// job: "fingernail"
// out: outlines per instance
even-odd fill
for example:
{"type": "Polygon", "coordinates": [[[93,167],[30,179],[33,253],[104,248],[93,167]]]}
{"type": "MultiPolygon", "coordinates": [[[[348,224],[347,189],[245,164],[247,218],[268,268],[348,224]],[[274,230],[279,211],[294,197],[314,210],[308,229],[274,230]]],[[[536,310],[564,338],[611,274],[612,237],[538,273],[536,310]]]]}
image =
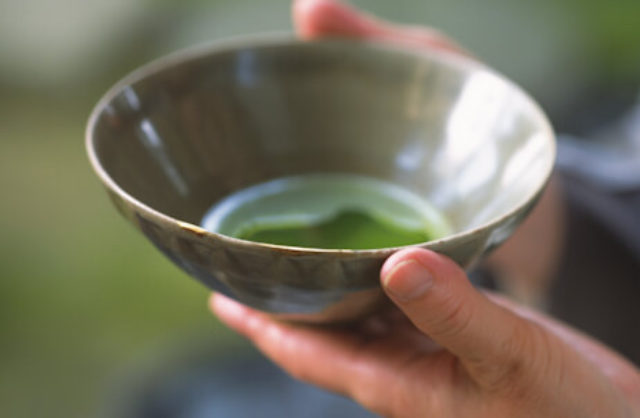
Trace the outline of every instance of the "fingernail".
{"type": "Polygon", "coordinates": [[[422,264],[414,260],[406,260],[399,263],[388,273],[382,279],[382,283],[387,292],[395,299],[401,302],[406,302],[420,297],[433,285],[433,277],[430,271],[422,264]]]}

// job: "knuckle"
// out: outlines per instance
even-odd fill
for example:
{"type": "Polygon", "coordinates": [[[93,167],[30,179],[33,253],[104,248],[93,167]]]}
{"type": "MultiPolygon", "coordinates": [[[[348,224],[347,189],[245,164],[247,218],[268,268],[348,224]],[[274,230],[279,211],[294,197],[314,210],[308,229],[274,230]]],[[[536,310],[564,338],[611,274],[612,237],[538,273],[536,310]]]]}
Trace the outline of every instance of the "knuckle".
{"type": "MultiPolygon", "coordinates": [[[[382,410],[379,412],[384,412],[383,416],[391,416],[398,417],[407,416],[408,411],[415,412],[419,406],[419,410],[425,411],[424,405],[416,405],[416,395],[411,388],[408,388],[404,385],[397,385],[392,392],[391,402],[386,406],[386,410],[382,410]]],[[[424,404],[424,400],[425,394],[421,393],[421,403],[424,404]]]]}
{"type": "Polygon", "coordinates": [[[448,296],[441,301],[442,306],[438,310],[443,314],[435,317],[429,327],[434,333],[445,337],[449,337],[463,334],[470,326],[473,317],[473,313],[470,305],[466,304],[459,298],[452,296],[448,296]]]}
{"type": "Polygon", "coordinates": [[[559,367],[554,367],[556,354],[549,333],[540,325],[524,319],[519,319],[512,332],[501,344],[498,351],[498,359],[478,366],[484,388],[492,392],[498,392],[507,394],[514,399],[527,399],[544,392],[539,390],[541,385],[550,384],[560,384],[562,377],[559,367]]]}
{"type": "Polygon", "coordinates": [[[513,391],[519,386],[526,364],[524,348],[528,343],[528,332],[523,328],[527,327],[518,325],[507,336],[503,341],[498,344],[496,354],[489,358],[479,358],[473,366],[475,373],[478,377],[480,382],[485,389],[491,392],[502,392],[505,390],[513,391]]]}
{"type": "Polygon", "coordinates": [[[362,375],[356,380],[347,385],[345,392],[346,395],[365,407],[370,410],[382,416],[393,416],[393,396],[390,401],[390,387],[380,384],[379,381],[375,383],[377,379],[372,376],[368,378],[366,375],[362,375]]]}

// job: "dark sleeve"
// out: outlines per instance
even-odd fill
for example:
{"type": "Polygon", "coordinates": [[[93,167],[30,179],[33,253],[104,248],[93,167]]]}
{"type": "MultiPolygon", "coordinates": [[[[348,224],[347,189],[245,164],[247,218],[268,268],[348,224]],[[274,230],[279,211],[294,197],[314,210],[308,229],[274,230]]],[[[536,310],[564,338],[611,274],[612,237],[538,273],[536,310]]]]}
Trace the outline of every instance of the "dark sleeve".
{"type": "Polygon", "coordinates": [[[635,363],[640,365],[640,194],[639,190],[612,191],[595,184],[570,171],[562,169],[560,173],[568,209],[568,236],[562,263],[550,293],[549,313],[594,337],[620,352],[635,363]]]}

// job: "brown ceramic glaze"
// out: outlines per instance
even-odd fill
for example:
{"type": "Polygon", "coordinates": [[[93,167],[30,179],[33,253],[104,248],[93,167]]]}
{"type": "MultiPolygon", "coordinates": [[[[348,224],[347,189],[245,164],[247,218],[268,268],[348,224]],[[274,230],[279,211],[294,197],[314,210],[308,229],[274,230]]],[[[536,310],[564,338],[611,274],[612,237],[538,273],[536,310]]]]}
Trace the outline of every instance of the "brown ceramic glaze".
{"type": "Polygon", "coordinates": [[[171,55],[134,72],[109,91],[93,110],[86,133],[90,160],[118,210],[179,266],[211,288],[250,306],[288,318],[311,322],[351,320],[372,310],[383,300],[377,273],[385,259],[397,249],[361,250],[327,250],[277,246],[240,240],[205,231],[198,226],[207,209],[219,199],[240,188],[282,176],[323,172],[353,173],[392,181],[420,194],[446,214],[454,229],[453,235],[421,245],[448,255],[466,268],[507,238],[532,207],[552,171],[555,152],[553,133],[543,113],[523,91],[479,63],[444,53],[414,52],[354,41],[301,42],[277,35],[220,42],[171,55]]]}

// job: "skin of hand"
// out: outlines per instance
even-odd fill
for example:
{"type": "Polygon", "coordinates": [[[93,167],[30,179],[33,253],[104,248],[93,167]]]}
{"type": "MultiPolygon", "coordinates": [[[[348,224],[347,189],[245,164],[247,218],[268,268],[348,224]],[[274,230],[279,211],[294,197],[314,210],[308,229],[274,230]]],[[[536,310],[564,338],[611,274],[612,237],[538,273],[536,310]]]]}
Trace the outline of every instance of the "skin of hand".
{"type": "MultiPolygon", "coordinates": [[[[384,416],[412,417],[419,416],[455,417],[461,416],[496,417],[627,417],[640,416],[640,372],[628,361],[596,341],[539,313],[520,306],[501,297],[474,289],[463,270],[448,258],[427,250],[413,248],[400,251],[387,260],[381,272],[381,285],[396,307],[359,323],[340,328],[310,327],[280,322],[220,295],[213,295],[210,302],[213,312],[226,324],[249,339],[270,358],[295,377],[353,398],[367,408],[384,416]]],[[[407,28],[384,23],[333,0],[299,0],[293,3],[294,21],[299,34],[306,39],[324,36],[351,36],[424,48],[438,48],[460,53],[463,49],[436,32],[420,28],[407,28]]]]}

